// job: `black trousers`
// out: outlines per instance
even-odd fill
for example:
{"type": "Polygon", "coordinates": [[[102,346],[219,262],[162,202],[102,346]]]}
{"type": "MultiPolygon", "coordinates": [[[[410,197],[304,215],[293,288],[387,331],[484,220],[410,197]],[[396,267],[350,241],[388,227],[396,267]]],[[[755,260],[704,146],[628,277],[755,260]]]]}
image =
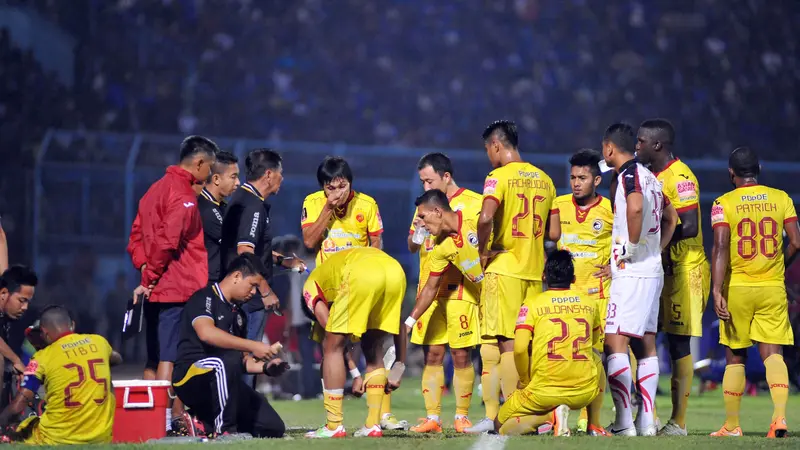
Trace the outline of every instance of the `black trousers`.
{"type": "Polygon", "coordinates": [[[176,366],[173,377],[173,384],[175,392],[182,402],[189,408],[189,412],[203,422],[207,432],[221,433],[249,433],[256,437],[283,437],[285,430],[285,425],[280,417],[265,398],[242,380],[243,368],[241,352],[230,351],[196,361],[192,366],[176,366]]]}

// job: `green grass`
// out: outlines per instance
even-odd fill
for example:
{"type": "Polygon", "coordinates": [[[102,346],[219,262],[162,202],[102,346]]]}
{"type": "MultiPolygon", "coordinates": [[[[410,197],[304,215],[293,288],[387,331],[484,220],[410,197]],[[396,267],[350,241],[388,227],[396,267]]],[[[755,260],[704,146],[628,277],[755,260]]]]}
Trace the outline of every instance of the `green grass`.
{"type": "MultiPolygon", "coordinates": [[[[770,397],[766,394],[755,397],[744,397],[741,415],[742,427],[746,434],[744,438],[710,438],[707,434],[718,429],[724,421],[724,409],[721,391],[718,390],[701,396],[694,395],[690,400],[688,419],[689,437],[617,438],[597,438],[582,436],[563,438],[544,436],[514,437],[505,441],[505,449],[547,448],[556,450],[585,448],[623,450],[638,450],[644,446],[648,450],[675,450],[687,448],[720,449],[800,448],[800,436],[778,440],[764,439],[770,423],[772,408],[770,397]]],[[[452,416],[454,409],[454,397],[448,394],[443,400],[443,418],[446,429],[444,435],[415,435],[405,432],[386,433],[384,438],[379,440],[367,439],[305,440],[301,429],[316,428],[324,423],[325,415],[321,401],[313,400],[294,402],[290,401],[272,402],[290,429],[289,434],[295,440],[254,440],[234,443],[237,449],[275,448],[286,449],[317,449],[344,448],[348,450],[375,449],[377,445],[382,449],[398,450],[405,449],[442,449],[455,450],[471,448],[480,438],[456,434],[452,428],[452,416]]],[[[418,379],[408,379],[393,396],[393,411],[397,417],[415,423],[417,418],[425,415],[418,379]]],[[[348,398],[344,404],[345,425],[350,434],[362,425],[366,415],[365,399],[348,398]]],[[[665,422],[669,417],[671,406],[669,396],[659,396],[656,401],[658,416],[665,422]]],[[[476,394],[473,401],[470,417],[475,421],[481,419],[484,411],[476,394]]],[[[609,424],[613,418],[611,397],[607,395],[603,411],[603,424],[609,424]]],[[[792,411],[798,411],[799,397],[795,395],[789,398],[790,430],[793,422],[792,411]]],[[[164,448],[157,445],[138,445],[114,446],[115,450],[132,448],[164,448]]],[[[168,444],[187,448],[192,446],[216,444],[168,444]]],[[[573,429],[578,416],[577,411],[570,416],[573,429]]],[[[662,379],[662,388],[668,393],[668,379],[662,379]]]]}

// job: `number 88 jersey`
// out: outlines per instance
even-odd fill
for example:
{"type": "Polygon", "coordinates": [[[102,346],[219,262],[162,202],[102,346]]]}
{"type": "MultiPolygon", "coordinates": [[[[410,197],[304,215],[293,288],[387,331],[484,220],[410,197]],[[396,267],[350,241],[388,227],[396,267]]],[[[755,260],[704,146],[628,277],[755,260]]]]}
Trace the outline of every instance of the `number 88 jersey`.
{"type": "Polygon", "coordinates": [[[711,212],[712,228],[725,227],[730,228],[730,260],[731,270],[729,286],[784,286],[783,228],[788,224],[796,225],[797,217],[795,208],[791,198],[783,191],[756,184],[746,184],[715,199],[711,212]]]}
{"type": "Polygon", "coordinates": [[[627,276],[641,278],[663,278],[663,272],[660,243],[661,235],[661,221],[663,210],[669,204],[669,200],[663,196],[661,184],[653,173],[639,163],[634,158],[620,167],[618,178],[618,187],[615,194],[614,211],[614,220],[612,230],[612,245],[621,241],[629,242],[629,236],[627,218],[627,199],[630,194],[637,193],[642,194],[642,226],[639,241],[640,249],[633,259],[629,260],[623,265],[618,267],[614,260],[611,265],[612,278],[623,277],[627,276]]]}

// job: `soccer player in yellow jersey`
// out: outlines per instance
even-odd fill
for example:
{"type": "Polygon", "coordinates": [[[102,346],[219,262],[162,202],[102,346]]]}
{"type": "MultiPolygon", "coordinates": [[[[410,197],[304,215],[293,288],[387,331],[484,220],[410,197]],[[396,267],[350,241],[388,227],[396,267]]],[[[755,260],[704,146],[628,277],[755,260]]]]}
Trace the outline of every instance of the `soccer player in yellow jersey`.
{"type": "Polygon", "coordinates": [[[497,338],[500,349],[500,382],[504,396],[508,398],[516,388],[518,380],[513,358],[515,320],[525,298],[532,298],[542,290],[542,273],[545,256],[544,249],[545,237],[556,242],[560,236],[559,211],[550,209],[557,193],[552,180],[544,171],[522,160],[519,153],[516,125],[509,121],[496,121],[488,126],[482,135],[488,158],[495,169],[487,176],[484,185],[484,197],[478,225],[479,248],[485,276],[481,293],[481,330],[483,338],[497,338]]]}
{"type": "MultiPolygon", "coordinates": [[[[561,249],[569,251],[573,258],[576,279],[573,289],[579,291],[585,299],[595,301],[604,327],[611,281],[609,276],[604,276],[601,270],[609,262],[611,254],[611,232],[613,224],[613,214],[610,201],[596,192],[602,180],[599,165],[602,155],[590,149],[583,149],[574,154],[569,161],[571,165],[570,180],[572,194],[558,196],[552,206],[560,212],[561,236],[557,246],[561,249]]],[[[578,431],[587,432],[592,435],[608,435],[600,423],[600,412],[602,407],[605,388],[605,372],[602,365],[598,368],[601,372],[599,387],[600,393],[590,405],[581,411],[581,417],[578,422],[578,431]]],[[[600,355],[603,351],[603,334],[595,348],[600,355]]]]}
{"type": "Polygon", "coordinates": [[[726,347],[727,364],[722,384],[726,413],[726,423],[711,436],[743,436],[739,421],[740,404],[745,387],[745,365],[748,348],[757,342],[766,370],[766,378],[775,408],[767,438],[783,437],[787,434],[786,407],[789,391],[788,373],[781,351],[781,345],[792,345],[794,341],[792,329],[789,322],[784,273],[785,261],[790,261],[800,248],[800,231],[793,201],[785,192],[757,184],[760,166],[756,153],[748,147],[741,147],[734,150],[729,158],[729,175],[736,189],[717,198],[712,206],[711,219],[714,232],[714,243],[712,255],[712,288],[715,310],[720,320],[720,343],[726,347]],[[783,250],[784,230],[789,240],[785,255],[783,250]]]}
{"type": "MultiPolygon", "coordinates": [[[[456,399],[455,427],[457,432],[463,432],[472,425],[467,418],[474,384],[474,371],[469,350],[480,343],[478,319],[478,306],[480,282],[483,278],[477,246],[477,214],[469,214],[464,210],[454,211],[449,204],[454,201],[439,189],[430,189],[416,200],[417,216],[434,241],[432,248],[425,255],[425,261],[421,269],[420,283],[415,306],[406,322],[410,332],[414,329],[443,333],[444,340],[436,342],[435,351],[441,350],[439,355],[433,356],[428,347],[422,386],[428,416],[410,431],[425,433],[432,432],[441,433],[441,397],[444,381],[443,361],[444,344],[450,344],[454,367],[454,378],[453,383],[456,399]],[[430,322],[426,324],[425,319],[430,320],[432,308],[442,310],[440,322],[435,325],[441,329],[432,328],[430,322]]],[[[428,338],[427,334],[419,333],[424,338],[428,338]]]]}
{"type": "Polygon", "coordinates": [[[519,312],[516,326],[514,356],[519,377],[520,388],[509,397],[501,408],[494,429],[502,434],[524,434],[536,431],[540,425],[551,422],[556,436],[566,436],[570,434],[566,415],[570,409],[579,409],[588,405],[598,394],[598,384],[599,368],[602,364],[597,350],[593,348],[598,342],[602,333],[601,320],[602,313],[597,308],[597,301],[588,297],[583,291],[569,286],[576,279],[571,255],[567,251],[557,250],[550,254],[545,264],[545,277],[549,290],[526,300],[519,312]]]}
{"type": "Polygon", "coordinates": [[[41,416],[25,419],[17,429],[18,437],[26,443],[39,445],[98,444],[111,442],[115,408],[115,399],[111,382],[110,365],[121,362],[120,355],[113,351],[106,339],[98,335],[73,333],[74,323],[66,310],[58,306],[50,306],[42,312],[39,323],[40,333],[47,345],[35,353],[25,370],[20,390],[12,402],[0,415],[0,425],[5,426],[11,418],[21,413],[43,384],[45,389],[47,405],[46,410],[41,416]]]}
{"type": "MultiPolygon", "coordinates": [[[[470,316],[469,311],[462,311],[471,304],[477,305],[479,298],[476,290],[464,288],[464,275],[455,267],[448,267],[442,275],[436,299],[416,323],[411,333],[411,343],[424,346],[425,362],[422,378],[422,390],[427,416],[423,422],[410,429],[416,432],[440,432],[441,400],[445,377],[443,364],[445,356],[445,346],[449,344],[455,370],[453,384],[457,401],[455,427],[459,433],[472,425],[467,416],[473,388],[474,374],[469,349],[481,342],[478,320],[460,322],[461,315],[470,316]],[[454,324],[448,323],[448,318],[456,318],[460,331],[453,333],[447,332],[454,324]],[[458,334],[473,332],[466,339],[458,334]]],[[[420,180],[425,191],[438,190],[446,194],[452,211],[460,211],[467,220],[477,221],[481,206],[482,195],[458,186],[453,177],[453,168],[450,159],[442,153],[428,153],[421,158],[417,166],[420,180]]],[[[429,257],[437,237],[428,235],[420,246],[412,241],[418,227],[424,227],[423,221],[416,212],[410,228],[408,242],[409,250],[413,253],[419,253],[420,259],[418,295],[426,284],[430,272],[429,257]]],[[[497,346],[485,343],[481,348],[482,355],[487,352],[496,354],[495,362],[484,361],[484,395],[487,411],[493,408],[492,421],[499,407],[499,382],[492,390],[490,373],[497,379],[495,369],[500,356],[497,346]]]]}
{"type": "Polygon", "coordinates": [[[686,413],[694,373],[690,345],[691,336],[702,337],[702,319],[710,289],[710,269],[704,250],[699,202],[700,193],[698,180],[686,164],[673,155],[672,149],[676,133],[671,123],[663,119],[651,119],[642,123],[638,131],[636,150],[638,160],[647,165],[662,184],[662,191],[677,211],[679,219],[668,250],[664,255],[665,267],[664,286],[661,296],[661,330],[666,333],[672,368],[671,378],[672,410],[671,418],[658,434],[686,436],[686,413]]]}
{"type": "Polygon", "coordinates": [[[396,369],[404,368],[407,336],[405,327],[400,327],[400,313],[406,286],[405,275],[401,264],[379,249],[368,247],[346,249],[330,256],[310,274],[303,288],[304,301],[326,332],[323,344],[323,364],[324,404],[327,414],[327,425],[307,434],[308,438],[331,438],[346,437],[342,412],[343,391],[347,372],[344,361],[345,346],[350,339],[360,339],[367,366],[363,381],[367,399],[368,414],[365,426],[355,433],[355,437],[381,437],[382,433],[380,424],[382,403],[385,392],[399,387],[399,379],[394,382],[387,377],[396,369]],[[388,375],[382,360],[381,344],[389,334],[393,335],[398,358],[388,375]]]}

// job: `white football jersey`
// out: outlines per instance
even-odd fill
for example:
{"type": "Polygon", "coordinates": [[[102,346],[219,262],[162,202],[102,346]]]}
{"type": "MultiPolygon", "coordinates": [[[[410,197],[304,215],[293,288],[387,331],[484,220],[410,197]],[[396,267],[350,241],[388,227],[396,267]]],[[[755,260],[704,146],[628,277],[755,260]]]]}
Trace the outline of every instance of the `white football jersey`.
{"type": "Polygon", "coordinates": [[[621,277],[629,277],[652,278],[663,277],[663,271],[660,246],[661,232],[661,221],[663,209],[668,201],[663,195],[661,185],[653,173],[635,160],[631,160],[620,168],[614,206],[614,219],[612,231],[612,243],[616,243],[618,237],[627,243],[629,239],[627,219],[627,196],[634,192],[642,193],[643,199],[642,227],[639,242],[640,248],[631,260],[627,260],[622,267],[617,267],[612,254],[612,278],[621,277]]]}

